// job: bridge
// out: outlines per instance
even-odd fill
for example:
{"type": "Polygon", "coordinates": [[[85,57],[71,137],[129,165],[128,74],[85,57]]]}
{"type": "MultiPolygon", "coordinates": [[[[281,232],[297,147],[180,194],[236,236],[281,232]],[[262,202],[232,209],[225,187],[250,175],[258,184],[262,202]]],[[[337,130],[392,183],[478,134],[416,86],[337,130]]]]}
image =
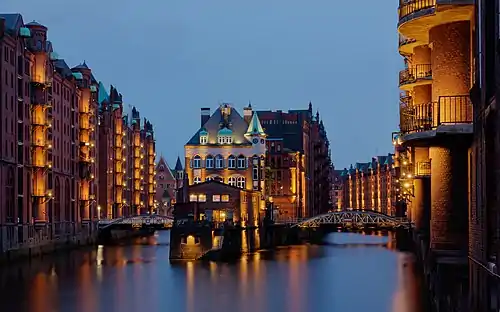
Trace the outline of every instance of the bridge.
{"type": "Polygon", "coordinates": [[[98,224],[99,230],[112,229],[137,229],[141,228],[160,229],[170,229],[173,224],[173,217],[154,215],[137,215],[135,216],[131,216],[112,219],[101,219],[98,224]]]}
{"type": "Polygon", "coordinates": [[[344,211],[336,211],[323,214],[307,219],[303,219],[292,225],[292,227],[310,228],[319,227],[322,225],[329,225],[343,227],[369,227],[389,229],[402,228],[409,228],[411,225],[406,218],[400,218],[387,215],[379,212],[368,210],[348,210],[344,211]]]}

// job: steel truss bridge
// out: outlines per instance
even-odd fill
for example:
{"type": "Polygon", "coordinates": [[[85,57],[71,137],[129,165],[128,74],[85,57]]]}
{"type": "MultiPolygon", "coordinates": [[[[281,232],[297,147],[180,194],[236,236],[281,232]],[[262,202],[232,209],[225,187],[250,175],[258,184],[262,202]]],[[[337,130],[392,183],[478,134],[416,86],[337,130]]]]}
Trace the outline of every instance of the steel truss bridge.
{"type": "Polygon", "coordinates": [[[320,215],[307,219],[302,220],[291,226],[293,227],[312,228],[321,226],[322,225],[329,225],[345,227],[366,227],[385,228],[392,229],[401,227],[406,228],[410,227],[410,224],[406,218],[393,217],[379,212],[368,210],[348,210],[346,211],[335,211],[320,215]]]}
{"type": "Polygon", "coordinates": [[[173,223],[173,218],[168,216],[148,215],[143,216],[139,215],[135,216],[124,217],[113,219],[101,219],[98,224],[100,230],[115,228],[141,228],[145,227],[149,228],[168,229],[172,227],[173,223]]]}

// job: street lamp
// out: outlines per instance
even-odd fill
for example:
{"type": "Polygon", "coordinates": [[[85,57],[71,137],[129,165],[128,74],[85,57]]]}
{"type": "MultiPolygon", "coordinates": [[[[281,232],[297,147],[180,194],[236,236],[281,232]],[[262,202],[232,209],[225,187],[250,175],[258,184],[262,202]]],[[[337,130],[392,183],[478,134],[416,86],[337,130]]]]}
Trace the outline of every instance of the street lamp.
{"type": "Polygon", "coordinates": [[[99,205],[97,206],[98,214],[98,220],[100,220],[101,210],[101,206],[99,205]]]}

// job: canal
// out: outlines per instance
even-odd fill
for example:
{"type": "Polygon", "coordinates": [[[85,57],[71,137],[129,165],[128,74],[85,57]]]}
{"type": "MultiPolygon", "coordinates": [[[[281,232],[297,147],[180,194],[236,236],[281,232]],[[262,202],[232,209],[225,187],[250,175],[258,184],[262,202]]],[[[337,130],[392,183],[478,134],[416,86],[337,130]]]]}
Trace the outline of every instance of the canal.
{"type": "Polygon", "coordinates": [[[104,246],[54,255],[0,269],[0,311],[53,312],[128,312],[136,311],[213,312],[217,311],[260,312],[273,311],[288,312],[359,311],[382,312],[419,312],[426,311],[421,304],[425,301],[421,293],[420,278],[412,255],[395,250],[392,236],[333,233],[326,237],[326,244],[321,246],[303,245],[280,248],[274,251],[262,251],[246,255],[231,263],[188,263],[170,264],[168,257],[169,231],[163,231],[151,237],[139,239],[117,246],[104,246]]]}

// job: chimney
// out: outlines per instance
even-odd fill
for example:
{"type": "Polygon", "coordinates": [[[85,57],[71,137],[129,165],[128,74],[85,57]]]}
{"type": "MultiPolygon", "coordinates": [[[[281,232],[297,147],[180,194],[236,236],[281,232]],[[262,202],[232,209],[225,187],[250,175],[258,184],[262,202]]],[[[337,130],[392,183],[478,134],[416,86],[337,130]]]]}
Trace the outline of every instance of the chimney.
{"type": "Polygon", "coordinates": [[[203,127],[205,123],[209,120],[210,116],[210,108],[201,108],[201,127],[203,127]]]}
{"type": "Polygon", "coordinates": [[[250,105],[246,107],[244,107],[244,119],[247,124],[249,124],[252,118],[253,111],[251,106],[250,105]]]}

